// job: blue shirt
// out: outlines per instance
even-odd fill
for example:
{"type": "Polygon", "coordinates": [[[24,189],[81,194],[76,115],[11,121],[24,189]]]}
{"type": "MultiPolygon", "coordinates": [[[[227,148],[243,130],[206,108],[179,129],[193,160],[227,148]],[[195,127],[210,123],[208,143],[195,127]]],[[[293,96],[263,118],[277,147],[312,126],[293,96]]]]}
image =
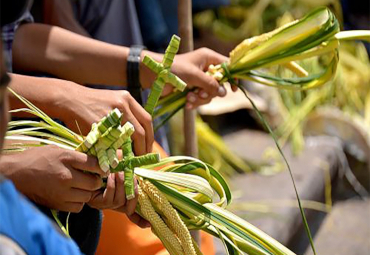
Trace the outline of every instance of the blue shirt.
{"type": "MultiPolygon", "coordinates": [[[[69,255],[81,254],[80,250],[73,240],[63,235],[57,227],[50,222],[50,220],[39,211],[24,197],[18,193],[11,181],[6,180],[0,175],[0,254],[8,250],[11,245],[9,244],[9,240],[23,250],[26,254],[33,255],[47,254],[48,255],[54,255],[71,254],[69,255]]],[[[23,254],[18,252],[16,252],[13,254],[23,254]]]]}

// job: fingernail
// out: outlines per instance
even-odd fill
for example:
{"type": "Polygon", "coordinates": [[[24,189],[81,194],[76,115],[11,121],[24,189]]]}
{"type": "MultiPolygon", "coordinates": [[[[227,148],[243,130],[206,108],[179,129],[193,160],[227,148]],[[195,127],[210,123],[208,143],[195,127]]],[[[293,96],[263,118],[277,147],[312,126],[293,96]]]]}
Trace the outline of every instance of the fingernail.
{"type": "Polygon", "coordinates": [[[191,109],[193,108],[193,105],[189,103],[187,104],[186,105],[186,109],[190,110],[191,109]]]}
{"type": "Polygon", "coordinates": [[[221,97],[222,96],[226,95],[226,89],[222,86],[221,85],[218,89],[218,93],[221,97]]]}
{"type": "Polygon", "coordinates": [[[208,96],[209,96],[207,92],[201,92],[200,95],[200,97],[204,99],[208,98],[208,96]]]}
{"type": "Polygon", "coordinates": [[[192,103],[194,103],[196,101],[196,97],[192,95],[190,97],[189,95],[188,101],[192,103]]]}
{"type": "Polygon", "coordinates": [[[119,174],[119,177],[121,181],[124,181],[124,173],[122,172],[117,173],[119,174]]]}

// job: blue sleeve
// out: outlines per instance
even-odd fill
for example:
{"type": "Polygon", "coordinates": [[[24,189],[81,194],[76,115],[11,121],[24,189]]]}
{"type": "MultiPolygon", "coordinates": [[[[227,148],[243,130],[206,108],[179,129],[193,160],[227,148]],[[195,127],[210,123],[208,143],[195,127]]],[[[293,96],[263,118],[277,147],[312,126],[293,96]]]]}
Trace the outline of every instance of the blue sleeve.
{"type": "Polygon", "coordinates": [[[72,239],[66,237],[56,229],[56,227],[50,222],[48,218],[39,211],[25,198],[17,192],[14,186],[9,180],[1,181],[0,177],[0,235],[4,235],[14,241],[28,254],[32,255],[41,254],[56,255],[69,254],[73,255],[82,253],[72,239]]]}

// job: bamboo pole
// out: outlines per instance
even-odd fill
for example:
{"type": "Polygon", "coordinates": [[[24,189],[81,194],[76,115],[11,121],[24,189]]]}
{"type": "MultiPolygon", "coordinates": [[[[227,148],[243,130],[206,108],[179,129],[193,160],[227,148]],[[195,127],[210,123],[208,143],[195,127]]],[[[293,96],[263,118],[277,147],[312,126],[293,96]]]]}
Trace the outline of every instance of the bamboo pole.
{"type": "MultiPolygon", "coordinates": [[[[194,49],[193,42],[192,16],[192,5],[191,0],[178,0],[178,18],[179,36],[181,37],[180,52],[181,53],[192,51],[194,49]]],[[[196,136],[195,127],[195,111],[185,109],[184,114],[184,123],[185,145],[185,154],[189,156],[196,157],[198,156],[197,140],[196,136]]]]}
{"type": "MultiPolygon", "coordinates": [[[[179,35],[181,38],[180,53],[184,53],[192,51],[194,49],[193,42],[193,37],[192,14],[192,4],[191,0],[178,0],[178,27],[179,35]]],[[[196,112],[193,110],[184,109],[184,122],[185,146],[185,155],[194,157],[198,157],[198,150],[196,133],[195,128],[195,116],[196,112]]],[[[200,247],[200,235],[199,231],[191,231],[192,236],[200,247]]]]}

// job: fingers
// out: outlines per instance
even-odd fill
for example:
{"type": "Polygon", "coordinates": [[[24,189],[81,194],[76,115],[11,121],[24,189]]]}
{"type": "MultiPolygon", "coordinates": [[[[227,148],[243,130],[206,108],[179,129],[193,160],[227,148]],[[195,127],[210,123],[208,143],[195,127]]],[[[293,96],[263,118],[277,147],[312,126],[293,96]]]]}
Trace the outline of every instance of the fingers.
{"type": "Polygon", "coordinates": [[[105,191],[96,191],[92,197],[88,204],[93,208],[102,209],[114,209],[124,207],[126,202],[124,186],[124,177],[123,173],[118,173],[114,174],[110,174],[107,179],[107,185],[105,191]]]}
{"type": "Polygon", "coordinates": [[[236,92],[238,89],[239,88],[235,85],[231,85],[231,88],[233,92],[236,92]]]}
{"type": "Polygon", "coordinates": [[[93,192],[92,196],[90,200],[89,202],[88,200],[88,205],[93,208],[100,209],[106,209],[103,202],[103,191],[99,190],[98,190],[94,192],[93,192]]]}
{"type": "Polygon", "coordinates": [[[91,191],[82,190],[74,188],[71,188],[66,194],[68,199],[67,202],[88,203],[86,202],[89,202],[93,194],[91,191]]]}
{"type": "Polygon", "coordinates": [[[211,65],[217,65],[228,61],[228,59],[227,57],[212,50],[207,48],[202,48],[198,50],[204,52],[204,55],[206,55],[206,64],[203,69],[203,71],[207,71],[210,64],[211,65]]]}
{"type": "Polygon", "coordinates": [[[107,180],[107,184],[106,188],[103,192],[101,191],[97,191],[93,194],[91,199],[88,203],[91,207],[99,209],[115,209],[128,215],[129,216],[134,214],[135,212],[138,199],[137,183],[135,179],[135,198],[130,200],[126,200],[124,186],[124,173],[118,173],[116,174],[110,174],[107,180]]]}
{"type": "Polygon", "coordinates": [[[78,213],[83,209],[84,205],[84,203],[76,202],[65,202],[67,203],[63,203],[58,209],[61,211],[76,213],[78,213]]]}
{"type": "Polygon", "coordinates": [[[124,173],[122,172],[120,172],[115,174],[115,191],[113,203],[113,207],[111,208],[117,208],[126,204],[126,198],[124,184],[124,173]]]}
{"type": "MultiPolygon", "coordinates": [[[[182,59],[178,63],[174,62],[174,66],[173,71],[189,85],[189,87],[196,87],[202,89],[211,98],[218,96],[222,97],[226,95],[226,90],[220,85],[216,79],[205,73],[208,69],[210,65],[215,65],[223,63],[228,61],[228,58],[216,52],[206,48],[202,48],[197,50],[190,53],[183,54],[176,59],[182,59]],[[183,67],[186,65],[186,69],[183,67]]],[[[201,99],[207,99],[206,94],[203,98],[201,99]]],[[[202,102],[195,104],[198,105],[202,104],[202,102]]]]}
{"type": "Polygon", "coordinates": [[[232,91],[235,92],[239,89],[238,84],[239,84],[239,80],[235,78],[234,77],[233,82],[226,82],[222,85],[230,86],[232,91]]]}
{"type": "Polygon", "coordinates": [[[118,149],[117,152],[117,156],[119,160],[122,160],[123,158],[123,153],[121,149],[118,149]]]}
{"type": "Polygon", "coordinates": [[[114,198],[115,183],[115,179],[114,174],[110,174],[107,179],[107,183],[106,187],[104,191],[99,190],[95,191],[91,198],[91,199],[88,203],[90,207],[98,209],[105,209],[110,208],[113,202],[114,198]]]}
{"type": "Polygon", "coordinates": [[[151,152],[152,147],[154,140],[154,133],[152,124],[152,120],[150,114],[146,112],[144,108],[131,96],[127,93],[123,94],[123,97],[126,102],[125,103],[129,106],[124,109],[123,122],[129,121],[135,127],[135,131],[131,137],[133,141],[134,147],[134,151],[135,155],[143,155],[147,153],[151,152]]]}
{"type": "Polygon", "coordinates": [[[66,191],[63,195],[66,199],[62,204],[58,205],[58,210],[77,213],[81,211],[85,203],[86,203],[90,200],[92,196],[92,192],[88,191],[81,190],[73,188],[69,189],[71,190],[66,191]]]}
{"type": "Polygon", "coordinates": [[[133,214],[128,216],[128,217],[130,220],[131,221],[137,225],[141,228],[147,228],[151,226],[149,222],[140,216],[139,214],[135,213],[133,214]]]}
{"type": "Polygon", "coordinates": [[[153,128],[151,115],[137,102],[132,97],[132,103],[130,104],[130,108],[133,114],[138,118],[139,122],[142,126],[144,129],[145,135],[144,133],[146,148],[146,153],[150,153],[152,151],[152,147],[154,142],[154,132],[153,128]]]}
{"type": "MultiPolygon", "coordinates": [[[[186,108],[189,109],[194,109],[201,105],[208,104],[212,99],[212,97],[203,89],[197,89],[192,92],[189,92],[187,95],[187,101],[186,108]]],[[[219,85],[219,94],[222,97],[226,95],[226,90],[223,86],[219,85]]]]}
{"type": "MultiPolygon", "coordinates": [[[[212,99],[204,89],[195,89],[195,90],[188,93],[187,95],[187,99],[186,108],[189,109],[194,109],[202,105],[210,103],[212,99]]],[[[230,85],[233,92],[235,92],[238,90],[238,86],[234,85],[231,85],[228,83],[226,83],[222,85],[219,85],[219,93],[220,97],[222,97],[226,96],[227,91],[224,86],[225,84],[228,86],[230,85]]]]}
{"type": "Polygon", "coordinates": [[[70,169],[71,175],[72,175],[71,180],[71,187],[87,191],[93,191],[98,190],[100,189],[102,185],[102,181],[100,177],[96,175],[88,174],[90,173],[85,173],[79,170],[74,169],[70,169]]]}
{"type": "Polygon", "coordinates": [[[135,212],[136,207],[138,199],[138,193],[137,182],[135,178],[135,197],[133,199],[127,200],[125,207],[126,209],[126,214],[129,216],[134,214],[135,212]]]}
{"type": "Polygon", "coordinates": [[[219,89],[220,86],[216,79],[208,75],[201,70],[195,68],[195,69],[191,71],[191,75],[188,77],[187,82],[190,86],[191,87],[197,87],[201,89],[205,92],[210,96],[213,97],[218,96],[222,96],[224,95],[222,89],[219,89]]]}
{"type": "Polygon", "coordinates": [[[203,59],[201,64],[200,67],[199,74],[197,71],[196,75],[198,75],[199,81],[200,82],[196,85],[201,88],[202,88],[207,92],[208,92],[210,96],[215,97],[213,96],[218,96],[222,97],[226,95],[226,90],[221,86],[220,88],[219,82],[218,84],[217,80],[210,76],[205,74],[205,73],[210,65],[215,65],[223,63],[228,61],[228,58],[210,49],[206,48],[202,48],[194,52],[195,53],[203,59]],[[199,51],[199,53],[195,52],[199,51]]]}
{"type": "Polygon", "coordinates": [[[97,158],[88,155],[80,152],[75,151],[71,151],[65,150],[65,151],[61,157],[62,157],[62,161],[66,162],[67,163],[74,168],[77,169],[90,172],[93,173],[99,174],[101,176],[106,176],[106,174],[99,166],[97,158]]]}
{"type": "Polygon", "coordinates": [[[187,101],[186,108],[189,109],[194,109],[201,105],[209,103],[212,99],[212,98],[208,96],[208,93],[206,98],[202,98],[202,94],[201,93],[189,92],[187,96],[187,101]]]}
{"type": "Polygon", "coordinates": [[[101,209],[111,207],[113,204],[115,193],[116,184],[115,179],[116,175],[114,174],[110,174],[107,179],[107,183],[106,188],[104,191],[102,195],[102,204],[103,204],[106,206],[101,209]]]}

